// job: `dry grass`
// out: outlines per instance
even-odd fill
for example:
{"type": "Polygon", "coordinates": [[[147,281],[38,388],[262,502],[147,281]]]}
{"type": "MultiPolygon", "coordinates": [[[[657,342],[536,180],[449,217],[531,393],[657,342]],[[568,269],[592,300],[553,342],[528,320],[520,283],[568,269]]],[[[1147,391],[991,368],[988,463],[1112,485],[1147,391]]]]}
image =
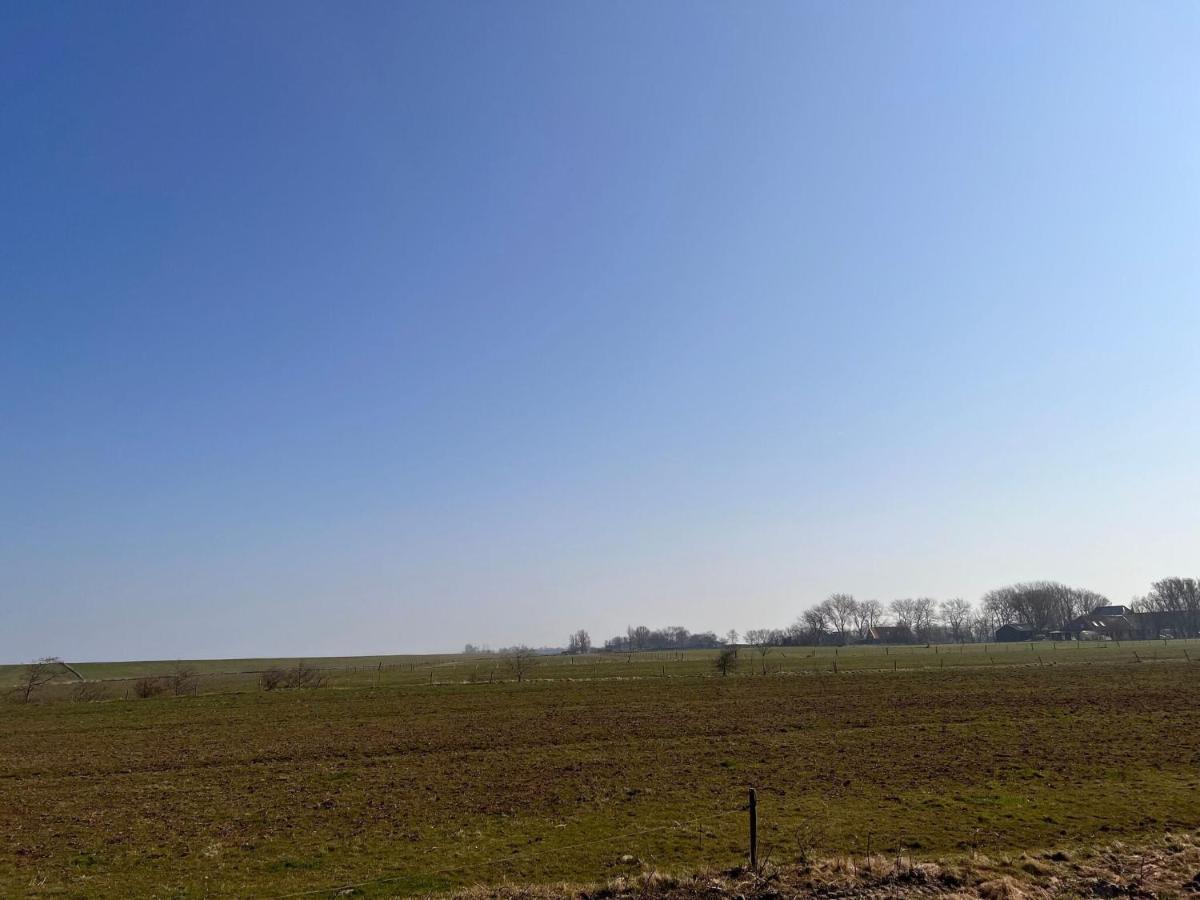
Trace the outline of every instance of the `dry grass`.
{"type": "Polygon", "coordinates": [[[992,859],[982,856],[932,859],[832,857],[813,864],[767,865],[758,873],[743,868],[671,877],[650,869],[633,876],[615,878],[598,885],[520,885],[480,886],[450,894],[459,900],[540,900],[569,897],[586,900],[729,898],[744,900],[774,900],[786,897],[846,898],[928,897],[977,898],[984,900],[1047,900],[1060,897],[1170,898],[1200,895],[1200,834],[1179,832],[1137,844],[1115,843],[1077,853],[1059,851],[1032,856],[1022,853],[1018,859],[992,859]]]}

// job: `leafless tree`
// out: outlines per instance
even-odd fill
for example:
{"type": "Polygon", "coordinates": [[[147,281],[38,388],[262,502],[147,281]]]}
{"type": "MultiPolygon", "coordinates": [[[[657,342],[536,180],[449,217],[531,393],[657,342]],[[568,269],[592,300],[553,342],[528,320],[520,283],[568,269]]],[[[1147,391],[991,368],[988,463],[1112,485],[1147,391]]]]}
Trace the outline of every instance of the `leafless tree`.
{"type": "Polygon", "coordinates": [[[649,645],[651,634],[650,628],[644,625],[640,625],[636,627],[627,627],[628,646],[630,650],[640,650],[644,649],[649,645]]]}
{"type": "Polygon", "coordinates": [[[721,650],[714,661],[714,667],[724,676],[737,668],[738,662],[738,657],[737,650],[732,647],[728,647],[721,650]]]}
{"type": "Polygon", "coordinates": [[[287,686],[294,688],[303,688],[316,689],[324,686],[326,682],[326,675],[315,667],[309,665],[303,660],[299,660],[295,667],[288,670],[287,686]]]}
{"type": "Polygon", "coordinates": [[[259,679],[260,685],[264,691],[272,691],[285,686],[288,680],[288,673],[282,669],[277,667],[273,667],[262,672],[259,679]]]}
{"type": "Polygon", "coordinates": [[[134,681],[134,692],[137,697],[143,699],[151,698],[160,694],[165,690],[166,686],[162,677],[156,676],[144,676],[134,681]]]}
{"type": "Polygon", "coordinates": [[[800,616],[791,624],[783,630],[784,643],[791,645],[800,645],[806,643],[808,633],[808,629],[804,617],[800,616]]]}
{"type": "Polygon", "coordinates": [[[580,629],[569,636],[568,647],[568,653],[573,654],[585,654],[591,651],[592,643],[589,633],[585,629],[580,629]]]}
{"type": "Polygon", "coordinates": [[[943,601],[940,605],[939,612],[940,619],[950,632],[953,641],[962,642],[966,636],[968,621],[973,609],[969,602],[961,598],[954,598],[943,601]]]}
{"type": "Polygon", "coordinates": [[[1015,584],[994,590],[985,595],[982,602],[983,606],[998,613],[1004,621],[1028,624],[1038,631],[1061,629],[1073,619],[1098,607],[1108,605],[1108,600],[1098,593],[1085,589],[1073,588],[1057,582],[1041,581],[1015,584]]]}
{"type": "Polygon", "coordinates": [[[49,683],[63,671],[62,661],[56,657],[44,657],[27,664],[22,668],[17,686],[13,691],[23,703],[28,703],[36,690],[49,683]]]}
{"type": "Polygon", "coordinates": [[[746,641],[755,651],[759,655],[763,675],[767,674],[765,659],[775,645],[779,643],[781,638],[779,632],[769,629],[750,629],[745,632],[744,636],[746,641]]]}
{"type": "Polygon", "coordinates": [[[168,687],[176,697],[195,692],[198,682],[196,672],[193,667],[180,663],[166,679],[168,687]]]}
{"type": "Polygon", "coordinates": [[[913,599],[895,599],[890,602],[889,608],[896,621],[896,625],[902,628],[906,628],[910,631],[914,631],[914,623],[917,615],[913,599]]]}
{"type": "Polygon", "coordinates": [[[1200,582],[1192,578],[1171,577],[1155,582],[1150,593],[1137,604],[1140,609],[1147,612],[1166,612],[1175,613],[1183,622],[1182,633],[1178,637],[1193,637],[1200,634],[1200,582]]]}
{"type": "Polygon", "coordinates": [[[725,642],[730,645],[736,645],[739,641],[739,632],[735,629],[730,629],[725,636],[725,642]]]}
{"type": "Polygon", "coordinates": [[[924,641],[930,641],[932,629],[937,609],[937,601],[929,597],[920,597],[912,601],[913,619],[913,629],[918,639],[924,641]]]}
{"type": "Polygon", "coordinates": [[[804,632],[804,641],[809,643],[818,644],[826,633],[829,627],[828,611],[822,604],[803,611],[801,616],[804,632]]]}
{"type": "Polygon", "coordinates": [[[537,655],[532,649],[524,645],[518,645],[503,650],[501,654],[503,663],[506,669],[515,675],[519,684],[525,678],[538,663],[537,655]]]}
{"type": "Polygon", "coordinates": [[[876,626],[883,617],[883,608],[879,601],[874,599],[857,602],[856,610],[853,618],[855,629],[860,639],[864,640],[868,637],[870,629],[876,626]]]}
{"type": "Polygon", "coordinates": [[[822,605],[826,611],[827,616],[839,640],[844,643],[858,610],[858,603],[851,594],[836,593],[829,596],[822,605]]]}
{"type": "Polygon", "coordinates": [[[72,699],[77,702],[95,702],[104,699],[107,693],[105,687],[101,682],[93,681],[80,681],[75,684],[72,690],[72,699]]]}
{"type": "Polygon", "coordinates": [[[891,602],[890,607],[898,626],[906,628],[919,640],[925,641],[929,639],[937,602],[928,596],[914,599],[898,599],[891,602]]]}

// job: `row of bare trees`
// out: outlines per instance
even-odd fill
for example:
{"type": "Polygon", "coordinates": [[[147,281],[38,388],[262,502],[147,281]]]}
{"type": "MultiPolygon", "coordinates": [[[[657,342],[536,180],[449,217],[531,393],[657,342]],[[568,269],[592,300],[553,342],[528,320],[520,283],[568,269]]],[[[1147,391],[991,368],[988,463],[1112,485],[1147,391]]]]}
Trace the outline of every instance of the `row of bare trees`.
{"type": "Polygon", "coordinates": [[[726,643],[713,632],[702,632],[694,633],[682,626],[669,626],[659,629],[652,629],[643,625],[628,627],[625,634],[615,636],[605,641],[604,649],[611,652],[626,652],[646,650],[671,650],[704,649],[721,647],[726,643]]]}
{"type": "MultiPolygon", "coordinates": [[[[869,639],[872,629],[884,625],[895,627],[890,638],[921,642],[944,641],[960,642],[992,640],[996,629],[1008,622],[1026,623],[1039,632],[1061,630],[1077,618],[1111,604],[1105,596],[1094,591],[1051,581],[1022,582],[989,591],[977,605],[959,597],[942,600],[927,597],[896,599],[885,605],[876,600],[858,600],[849,594],[836,593],[803,612],[792,625],[784,629],[753,629],[745,633],[748,645],[767,643],[776,645],[855,642],[869,639]]],[[[1200,580],[1175,577],[1155,582],[1149,593],[1130,602],[1133,611],[1170,614],[1174,632],[1181,637],[1200,636],[1200,580]]]]}
{"type": "Polygon", "coordinates": [[[800,645],[824,643],[846,644],[870,640],[874,628],[887,625],[900,630],[895,634],[906,635],[903,639],[916,641],[945,640],[961,641],[971,639],[973,632],[972,605],[960,597],[939,601],[929,597],[895,599],[886,605],[875,599],[858,600],[851,594],[836,593],[806,610],[789,626],[783,629],[752,629],[746,632],[746,642],[755,645],[765,642],[774,645],[800,645]]]}
{"type": "Polygon", "coordinates": [[[991,621],[1019,622],[1030,625],[1037,631],[1060,630],[1077,617],[1109,604],[1107,598],[1093,591],[1068,586],[1057,582],[1041,581],[1015,584],[991,591],[982,598],[980,605],[982,613],[991,621]]]}
{"type": "MultiPolygon", "coordinates": [[[[64,676],[76,676],[75,672],[58,657],[44,657],[25,665],[20,672],[17,685],[11,693],[19,702],[28,703],[37,691],[64,676]]],[[[133,681],[132,688],[135,697],[146,698],[168,693],[178,696],[196,693],[198,686],[198,675],[193,667],[181,663],[171,672],[165,675],[143,676],[133,681]]],[[[70,694],[72,699],[83,702],[89,702],[104,699],[107,693],[104,683],[96,681],[78,680],[72,687],[70,694]]]]}
{"type": "Polygon", "coordinates": [[[1134,608],[1140,612],[1174,614],[1181,623],[1182,637],[1200,636],[1200,581],[1193,578],[1172,577],[1155,582],[1148,594],[1135,600],[1134,608]]]}

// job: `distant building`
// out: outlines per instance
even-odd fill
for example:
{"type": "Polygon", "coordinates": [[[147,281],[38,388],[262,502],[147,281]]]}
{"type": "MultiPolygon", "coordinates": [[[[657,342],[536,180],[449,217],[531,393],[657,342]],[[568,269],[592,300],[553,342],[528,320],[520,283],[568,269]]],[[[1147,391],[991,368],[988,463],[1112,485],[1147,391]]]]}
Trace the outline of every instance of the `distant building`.
{"type": "Polygon", "coordinates": [[[1096,639],[1095,635],[1112,640],[1131,640],[1135,637],[1134,626],[1126,614],[1106,614],[1101,610],[1110,609],[1127,609],[1127,607],[1100,607],[1091,613],[1078,617],[1067,624],[1063,630],[1076,639],[1096,639]]]}
{"type": "Polygon", "coordinates": [[[866,643],[881,644],[905,644],[914,642],[914,636],[909,626],[898,625],[896,626],[875,626],[869,629],[866,643]]]}
{"type": "Polygon", "coordinates": [[[1186,611],[1150,611],[1152,612],[1132,613],[1127,615],[1134,637],[1143,640],[1153,640],[1161,638],[1185,638],[1195,635],[1197,615],[1186,611]]]}
{"type": "Polygon", "coordinates": [[[1008,623],[997,629],[995,633],[995,642],[1003,642],[1032,641],[1043,636],[1031,625],[1022,623],[1008,623]]]}
{"type": "Polygon", "coordinates": [[[818,643],[822,645],[837,646],[846,646],[852,643],[855,636],[853,632],[841,631],[824,631],[819,636],[818,643]]]}

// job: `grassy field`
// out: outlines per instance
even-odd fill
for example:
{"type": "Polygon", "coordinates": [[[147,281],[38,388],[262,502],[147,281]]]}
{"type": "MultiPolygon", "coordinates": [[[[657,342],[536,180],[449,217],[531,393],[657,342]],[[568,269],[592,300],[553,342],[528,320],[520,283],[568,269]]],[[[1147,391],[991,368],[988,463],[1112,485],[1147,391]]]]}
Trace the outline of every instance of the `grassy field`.
{"type": "Polygon", "coordinates": [[[0,896],[273,896],[359,884],[362,897],[418,894],[476,884],[597,880],[654,865],[666,871],[733,864],[745,857],[745,788],[759,790],[762,854],[784,862],[804,853],[988,852],[1080,844],[1200,824],[1200,651],[1200,643],[1036,645],[776,650],[736,676],[713,676],[710,652],[544,659],[526,684],[506,682],[492,659],[443,656],[316,660],[331,676],[324,689],[265,693],[256,689],[256,670],[292,661],[205,661],[198,696],[125,699],[128,678],[173,669],[174,663],[74,664],[86,679],[107,679],[108,702],[69,703],[70,684],[50,686],[39,704],[0,704],[0,896]]]}
{"type": "MultiPolygon", "coordinates": [[[[772,648],[765,657],[744,646],[740,652],[740,674],[781,674],[885,670],[1037,664],[1200,660],[1200,640],[1185,641],[993,643],[989,644],[772,648]]],[[[125,662],[70,662],[73,669],[86,679],[105,683],[111,696],[121,696],[137,677],[170,674],[182,662],[201,677],[201,691],[255,689],[260,672],[271,667],[292,668],[300,661],[321,668],[336,687],[424,685],[507,679],[501,659],[491,655],[436,654],[351,657],[131,661],[125,662]]],[[[576,680],[626,678],[710,676],[715,652],[702,650],[678,652],[597,653],[582,657],[557,656],[541,657],[533,677],[540,680],[576,680]]],[[[17,665],[0,665],[0,692],[15,684],[23,667],[17,665]]],[[[75,682],[77,677],[64,671],[58,681],[65,686],[75,682]]]]}

